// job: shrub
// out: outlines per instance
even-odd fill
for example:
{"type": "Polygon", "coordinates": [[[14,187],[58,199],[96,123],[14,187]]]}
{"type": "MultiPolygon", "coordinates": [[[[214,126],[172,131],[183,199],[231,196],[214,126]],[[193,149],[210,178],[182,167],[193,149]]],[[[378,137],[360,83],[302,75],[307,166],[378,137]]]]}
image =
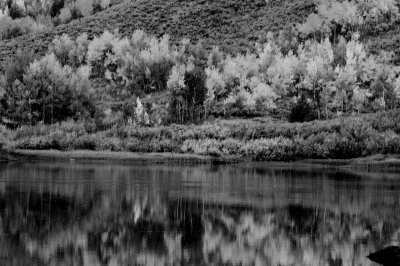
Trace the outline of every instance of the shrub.
{"type": "Polygon", "coordinates": [[[133,152],[175,152],[179,151],[179,147],[173,140],[165,139],[155,141],[147,140],[141,140],[137,138],[130,138],[126,141],[125,146],[126,144],[126,150],[133,152]]]}
{"type": "Polygon", "coordinates": [[[87,134],[89,135],[84,135],[77,138],[75,140],[73,144],[73,148],[76,149],[92,150],[96,150],[96,146],[97,147],[101,145],[99,144],[102,140],[103,139],[99,138],[99,135],[93,134],[87,134]]]}
{"type": "Polygon", "coordinates": [[[285,138],[279,137],[281,138],[269,139],[263,139],[253,140],[248,142],[242,147],[241,152],[242,154],[255,160],[275,161],[288,160],[293,160],[294,148],[293,141],[285,138]]]}
{"type": "Polygon", "coordinates": [[[236,139],[230,138],[223,140],[220,144],[220,149],[223,155],[236,155],[240,154],[241,149],[243,145],[243,142],[236,139]]]}
{"type": "Polygon", "coordinates": [[[60,18],[61,23],[65,24],[70,22],[72,19],[72,14],[70,10],[71,9],[64,7],[66,8],[62,8],[59,15],[59,20],[60,18]]]}
{"type": "Polygon", "coordinates": [[[43,25],[38,23],[35,21],[30,17],[26,17],[14,19],[5,15],[1,16],[0,14],[0,40],[2,40],[14,38],[23,35],[36,32],[42,31],[45,27],[43,25]]]}
{"type": "Polygon", "coordinates": [[[396,135],[387,140],[386,144],[385,142],[385,146],[383,149],[383,153],[390,154],[399,154],[400,152],[400,136],[396,135]]]}
{"type": "Polygon", "coordinates": [[[17,102],[18,108],[15,110],[24,110],[24,115],[19,122],[24,123],[28,122],[32,124],[41,121],[45,123],[52,123],[64,120],[70,118],[80,118],[91,117],[95,110],[91,96],[91,85],[89,80],[90,68],[86,66],[82,66],[75,70],[68,66],[62,66],[56,58],[55,54],[49,54],[40,60],[36,60],[30,64],[26,72],[23,76],[23,84],[18,80],[13,85],[17,87],[19,100],[17,102]]]}
{"type": "Polygon", "coordinates": [[[211,155],[218,156],[222,154],[222,152],[219,147],[219,143],[217,140],[213,139],[205,139],[203,140],[185,140],[181,148],[181,151],[185,153],[193,153],[201,155],[211,155]]]}

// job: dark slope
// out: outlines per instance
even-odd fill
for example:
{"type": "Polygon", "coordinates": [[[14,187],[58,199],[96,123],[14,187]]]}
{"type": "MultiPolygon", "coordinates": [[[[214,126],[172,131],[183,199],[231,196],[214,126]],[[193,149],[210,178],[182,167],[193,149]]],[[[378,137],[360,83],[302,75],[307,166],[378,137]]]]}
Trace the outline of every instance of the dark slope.
{"type": "Polygon", "coordinates": [[[10,40],[0,42],[0,60],[3,61],[19,49],[27,49],[37,54],[42,54],[46,52],[49,44],[55,36],[65,33],[71,36],[76,36],[81,33],[88,32],[92,35],[101,33],[105,30],[113,30],[118,28],[123,35],[131,34],[135,29],[142,29],[151,34],[158,36],[169,34],[174,41],[186,37],[194,41],[201,39],[206,47],[217,45],[229,52],[234,53],[245,51],[248,47],[252,47],[254,42],[261,33],[278,30],[291,23],[299,22],[313,10],[313,0],[269,0],[267,5],[266,0],[150,0],[131,0],[96,14],[68,24],[59,26],[54,29],[24,36],[10,40]]]}

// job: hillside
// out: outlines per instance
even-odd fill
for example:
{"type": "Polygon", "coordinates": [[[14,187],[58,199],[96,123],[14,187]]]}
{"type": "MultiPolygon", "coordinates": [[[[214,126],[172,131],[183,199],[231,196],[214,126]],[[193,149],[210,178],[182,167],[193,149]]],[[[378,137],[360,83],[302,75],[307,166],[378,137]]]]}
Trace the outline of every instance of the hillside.
{"type": "MultiPolygon", "coordinates": [[[[314,0],[254,0],[250,1],[230,0],[132,0],[127,1],[103,11],[55,28],[32,34],[25,35],[11,40],[0,41],[0,63],[2,63],[19,49],[25,49],[30,50],[37,54],[43,55],[47,50],[49,43],[58,35],[65,33],[74,37],[83,32],[88,32],[90,36],[96,35],[108,30],[118,29],[122,35],[129,35],[136,29],[143,29],[148,33],[158,37],[168,33],[175,42],[184,37],[188,38],[195,42],[201,39],[204,45],[208,48],[217,45],[227,52],[234,54],[245,51],[254,44],[260,34],[281,29],[289,24],[304,21],[304,18],[314,10],[314,0]]],[[[383,49],[396,52],[395,63],[399,63],[400,47],[400,21],[382,30],[378,29],[366,40],[374,52],[378,52],[383,49]]]]}
{"type": "Polygon", "coordinates": [[[313,0],[272,0],[267,4],[265,0],[240,1],[235,0],[131,0],[106,10],[70,23],[65,25],[61,25],[53,29],[0,42],[0,60],[3,61],[20,48],[27,49],[39,54],[44,54],[48,48],[48,44],[53,40],[54,36],[66,33],[71,36],[76,36],[83,32],[88,32],[91,36],[101,33],[105,30],[113,30],[118,28],[123,35],[129,35],[136,29],[144,29],[147,33],[158,36],[168,33],[175,42],[185,37],[195,41],[202,39],[205,46],[210,47],[217,45],[221,47],[226,51],[233,53],[244,51],[253,44],[260,34],[281,29],[290,23],[299,22],[313,10],[313,0]]]}

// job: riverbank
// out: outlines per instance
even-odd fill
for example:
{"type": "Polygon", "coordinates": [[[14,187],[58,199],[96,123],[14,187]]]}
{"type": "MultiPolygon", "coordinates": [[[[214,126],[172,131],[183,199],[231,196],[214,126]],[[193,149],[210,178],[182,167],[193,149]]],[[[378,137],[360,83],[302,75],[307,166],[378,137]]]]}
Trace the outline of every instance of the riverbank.
{"type": "Polygon", "coordinates": [[[366,170],[376,170],[380,169],[400,171],[400,154],[376,154],[370,156],[364,157],[345,159],[310,159],[297,161],[297,163],[315,165],[321,165],[344,168],[358,168],[366,170]]]}
{"type": "MultiPolygon", "coordinates": [[[[0,131],[4,136],[4,148],[12,151],[33,150],[29,156],[51,150],[64,151],[68,154],[79,154],[83,150],[103,155],[112,152],[127,154],[141,154],[137,157],[176,157],[204,158],[225,162],[248,160],[257,161],[283,161],[281,162],[308,160],[308,162],[317,162],[321,160],[325,163],[337,164],[341,159],[345,163],[353,158],[368,158],[377,154],[389,155],[400,154],[400,109],[392,111],[301,123],[293,123],[265,118],[220,120],[211,121],[201,125],[180,125],[174,124],[165,126],[145,127],[140,127],[132,125],[115,125],[108,127],[98,127],[89,121],[69,121],[51,125],[22,126],[13,131],[0,127],[0,131]]],[[[382,160],[375,158],[373,164],[382,164],[382,160]]],[[[361,159],[353,163],[366,164],[361,159]]]]}
{"type": "MultiPolygon", "coordinates": [[[[199,163],[217,163],[219,164],[228,163],[252,162],[251,158],[242,158],[230,156],[222,157],[168,152],[164,153],[149,153],[127,152],[94,151],[86,150],[67,151],[51,150],[15,150],[11,155],[18,160],[58,160],[81,161],[110,161],[136,163],[155,163],[176,162],[199,163]]],[[[280,163],[291,163],[300,166],[309,166],[316,167],[320,166],[334,168],[358,168],[366,170],[373,170],[382,169],[400,171],[400,154],[385,155],[381,154],[361,158],[344,159],[311,159],[280,163]]]]}
{"type": "Polygon", "coordinates": [[[48,150],[16,150],[11,153],[14,157],[20,160],[65,160],[96,161],[100,160],[126,162],[166,162],[171,161],[194,162],[210,163],[214,159],[210,156],[204,156],[192,154],[181,154],[168,152],[162,153],[115,152],[109,151],[100,151],[80,150],[70,151],[48,150]]]}

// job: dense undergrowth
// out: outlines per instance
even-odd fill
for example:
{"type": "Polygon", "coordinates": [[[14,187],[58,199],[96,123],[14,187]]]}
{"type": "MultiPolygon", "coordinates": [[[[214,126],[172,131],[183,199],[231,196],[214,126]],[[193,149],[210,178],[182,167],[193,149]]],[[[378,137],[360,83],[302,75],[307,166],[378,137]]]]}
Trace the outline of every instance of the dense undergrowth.
{"type": "Polygon", "coordinates": [[[360,157],[381,153],[385,154],[400,153],[400,110],[391,111],[323,121],[316,121],[304,123],[291,123],[266,119],[238,120],[219,120],[199,125],[174,125],[156,127],[112,126],[98,130],[95,122],[66,122],[50,125],[24,126],[12,131],[4,127],[0,128],[7,149],[45,149],[76,150],[83,149],[99,151],[163,152],[191,153],[202,155],[225,156],[234,156],[256,160],[269,160],[286,161],[310,158],[330,158],[334,159],[360,157]]]}

